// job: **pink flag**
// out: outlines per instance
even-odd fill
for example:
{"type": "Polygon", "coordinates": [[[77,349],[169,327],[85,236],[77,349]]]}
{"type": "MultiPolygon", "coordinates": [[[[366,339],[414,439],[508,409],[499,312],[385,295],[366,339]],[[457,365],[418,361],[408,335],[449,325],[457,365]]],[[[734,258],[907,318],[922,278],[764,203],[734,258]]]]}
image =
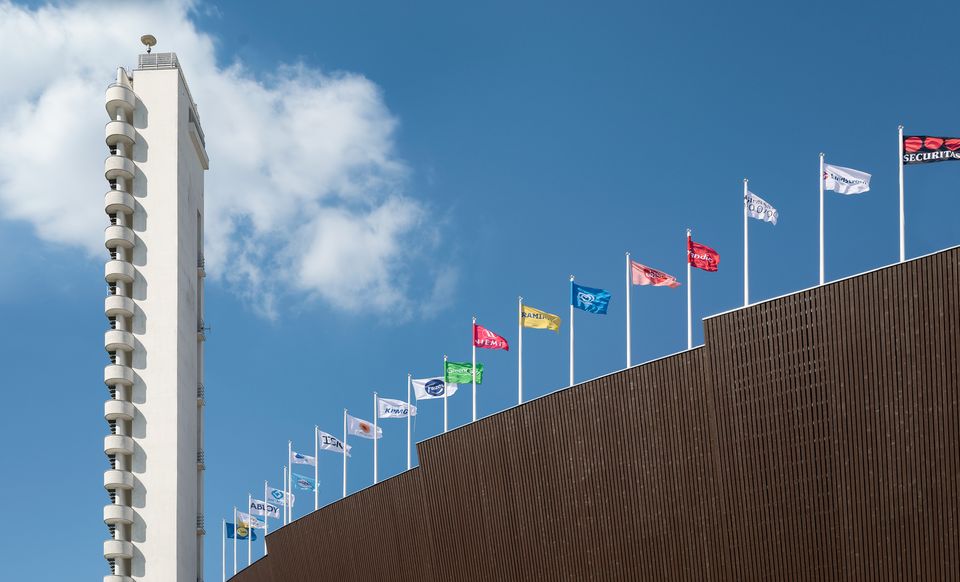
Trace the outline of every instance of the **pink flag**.
{"type": "Polygon", "coordinates": [[[479,348],[498,349],[509,350],[509,346],[507,340],[495,333],[477,324],[474,324],[474,346],[479,348]]]}
{"type": "Polygon", "coordinates": [[[632,283],[635,285],[642,285],[665,286],[672,288],[679,287],[680,283],[674,277],[631,260],[631,265],[632,283]]]}

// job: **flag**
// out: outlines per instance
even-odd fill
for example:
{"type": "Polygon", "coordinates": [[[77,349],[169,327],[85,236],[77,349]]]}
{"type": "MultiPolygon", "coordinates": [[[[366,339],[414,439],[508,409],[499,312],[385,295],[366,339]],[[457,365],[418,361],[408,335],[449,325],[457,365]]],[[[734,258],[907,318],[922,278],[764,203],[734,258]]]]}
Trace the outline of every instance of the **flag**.
{"type": "Polygon", "coordinates": [[[927,136],[904,136],[902,145],[903,151],[902,164],[909,164],[928,163],[960,159],[960,138],[950,138],[927,136]]]}
{"type": "Polygon", "coordinates": [[[763,221],[770,222],[776,225],[778,218],[778,211],[760,197],[753,193],[748,191],[745,199],[749,216],[763,221]]]}
{"type": "Polygon", "coordinates": [[[289,501],[291,507],[294,505],[295,497],[292,493],[288,493],[280,489],[270,487],[267,491],[271,502],[272,503],[282,506],[286,506],[286,501],[289,501]]]}
{"type": "Polygon", "coordinates": [[[412,383],[415,393],[416,400],[424,399],[443,398],[445,391],[447,396],[453,396],[456,392],[458,388],[458,384],[454,383],[445,383],[443,377],[434,377],[436,378],[413,379],[412,383]]]}
{"type": "Polygon", "coordinates": [[[870,174],[849,168],[824,164],[824,170],[823,174],[824,186],[825,190],[832,190],[841,194],[857,194],[869,191],[870,174]]]}
{"type": "Polygon", "coordinates": [[[275,518],[280,518],[280,507],[271,502],[265,502],[261,500],[251,499],[249,510],[251,514],[275,518]]]}
{"type": "Polygon", "coordinates": [[[292,464],[302,464],[314,466],[316,465],[316,457],[310,456],[295,452],[292,452],[290,462],[292,464]]]}
{"type": "Polygon", "coordinates": [[[571,287],[571,301],[573,306],[579,309],[596,314],[606,314],[608,305],[611,297],[610,293],[602,289],[583,286],[572,282],[571,287]]]}
{"type": "Polygon", "coordinates": [[[688,236],[688,261],[691,266],[708,271],[717,271],[720,260],[720,256],[718,252],[708,246],[694,242],[688,236]]]}
{"type": "MultiPolygon", "coordinates": [[[[241,523],[236,529],[237,540],[242,540],[246,541],[249,532],[252,536],[251,541],[257,541],[257,536],[255,530],[251,531],[246,525],[241,523]]],[[[233,523],[227,522],[226,527],[227,539],[234,539],[234,531],[235,527],[233,523]]]]}
{"type": "Polygon", "coordinates": [[[378,414],[379,418],[405,418],[408,416],[416,416],[417,412],[416,406],[410,405],[403,401],[378,397],[378,414]]]}
{"type": "Polygon", "coordinates": [[[249,514],[241,512],[238,512],[237,515],[238,529],[242,529],[245,525],[255,529],[264,528],[264,524],[256,518],[249,514]]]}
{"type": "MultiPolygon", "coordinates": [[[[326,450],[342,454],[344,451],[344,445],[339,439],[328,433],[318,430],[318,442],[320,450],[326,450]]],[[[349,458],[351,445],[347,444],[346,447],[346,453],[349,458]]]]}
{"type": "Polygon", "coordinates": [[[473,329],[473,345],[479,348],[496,349],[500,349],[509,351],[509,346],[507,340],[501,336],[475,323],[473,329]]]}
{"type": "Polygon", "coordinates": [[[547,329],[557,332],[561,324],[561,319],[559,316],[552,314],[530,307],[526,305],[522,305],[520,317],[523,327],[539,329],[547,329]]]}
{"type": "Polygon", "coordinates": [[[374,435],[374,428],[373,424],[361,419],[352,416],[348,414],[347,416],[348,422],[348,433],[354,435],[370,439],[377,439],[382,438],[382,427],[377,427],[376,435],[374,435]]]}
{"type": "MultiPolygon", "coordinates": [[[[472,366],[471,362],[459,362],[447,361],[445,364],[445,376],[444,380],[448,383],[472,383],[472,366]]],[[[476,383],[481,385],[484,367],[482,363],[478,363],[476,371],[476,383]]]]}
{"type": "Polygon", "coordinates": [[[646,266],[631,260],[631,266],[632,284],[638,285],[666,286],[672,288],[679,287],[680,283],[672,276],[652,268],[646,266]]]}
{"type": "Polygon", "coordinates": [[[316,483],[314,479],[310,477],[304,476],[297,473],[293,473],[293,477],[292,481],[294,486],[299,489],[309,491],[314,491],[316,488],[316,483]]]}

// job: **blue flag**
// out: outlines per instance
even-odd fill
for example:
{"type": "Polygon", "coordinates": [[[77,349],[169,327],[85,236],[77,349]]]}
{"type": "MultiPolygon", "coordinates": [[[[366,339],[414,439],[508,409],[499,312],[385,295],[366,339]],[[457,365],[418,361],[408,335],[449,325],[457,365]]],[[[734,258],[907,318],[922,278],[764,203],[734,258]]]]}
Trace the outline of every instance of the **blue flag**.
{"type": "Polygon", "coordinates": [[[313,478],[301,475],[297,473],[293,473],[293,485],[298,489],[310,491],[314,491],[316,487],[316,484],[313,478]]]}
{"type": "MultiPolygon", "coordinates": [[[[237,532],[237,540],[247,541],[247,532],[250,531],[245,525],[241,525],[237,532]]],[[[234,524],[229,522],[226,523],[227,531],[227,539],[234,539],[234,524]]],[[[251,541],[256,541],[257,539],[256,531],[253,529],[251,541]]]]}
{"type": "Polygon", "coordinates": [[[606,314],[608,305],[611,297],[610,293],[602,289],[582,286],[571,281],[571,304],[578,309],[597,314],[606,314]]]}

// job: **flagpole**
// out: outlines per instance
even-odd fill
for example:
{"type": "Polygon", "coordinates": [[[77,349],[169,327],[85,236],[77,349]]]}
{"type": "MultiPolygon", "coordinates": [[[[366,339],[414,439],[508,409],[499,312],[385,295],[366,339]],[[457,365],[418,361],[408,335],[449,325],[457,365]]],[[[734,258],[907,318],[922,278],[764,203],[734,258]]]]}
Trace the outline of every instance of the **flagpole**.
{"type": "Polygon", "coordinates": [[[573,295],[574,275],[570,275],[570,309],[570,333],[569,337],[570,341],[569,350],[569,384],[571,387],[574,383],[574,318],[573,295]]]}
{"type": "Polygon", "coordinates": [[[443,403],[444,407],[444,433],[446,433],[448,429],[448,407],[447,402],[448,392],[446,378],[447,356],[445,353],[444,358],[444,369],[443,373],[444,391],[443,403]]]}
{"type": "Polygon", "coordinates": [[[819,206],[820,208],[819,219],[819,281],[821,286],[825,283],[824,238],[824,153],[821,152],[819,156],[820,169],[819,176],[819,206]]]}
{"type": "Polygon", "coordinates": [[[378,481],[378,440],[377,436],[378,420],[378,405],[377,407],[378,396],[376,392],[374,392],[374,421],[373,419],[374,427],[373,435],[374,437],[373,449],[374,453],[373,458],[373,481],[375,485],[378,481]]]}
{"type": "Polygon", "coordinates": [[[744,178],[743,183],[743,215],[744,237],[744,306],[749,306],[749,283],[748,266],[749,262],[748,247],[748,186],[748,179],[744,178]]]}
{"type": "Polygon", "coordinates": [[[286,525],[289,523],[288,518],[288,508],[286,492],[286,485],[288,473],[288,466],[284,464],[283,468],[282,481],[282,486],[284,495],[283,508],[283,524],[286,525]]]}
{"type": "Polygon", "coordinates": [[[264,544],[264,556],[267,552],[266,537],[268,533],[268,520],[269,520],[267,508],[268,498],[268,483],[266,479],[264,482],[264,544]]]}
{"type": "MultiPolygon", "coordinates": [[[[254,528],[253,525],[253,518],[251,513],[249,520],[247,531],[248,568],[251,564],[252,546],[252,533],[254,528]]],[[[252,500],[252,496],[248,492],[248,512],[252,511],[251,510],[252,500]]]]}
{"type": "Polygon", "coordinates": [[[342,474],[343,478],[342,491],[342,498],[345,498],[347,494],[347,421],[347,409],[344,409],[343,418],[343,467],[342,474]]]}
{"type": "Polygon", "coordinates": [[[233,508],[233,523],[234,527],[233,546],[233,576],[236,576],[237,572],[237,545],[236,543],[238,534],[237,509],[235,505],[233,508]]]}
{"type": "Polygon", "coordinates": [[[318,510],[318,477],[319,453],[318,443],[319,439],[318,432],[318,426],[315,425],[314,439],[315,443],[314,468],[315,466],[314,484],[313,482],[314,489],[315,511],[318,510]]]}
{"type": "Polygon", "coordinates": [[[412,378],[410,373],[408,373],[407,380],[407,404],[408,408],[407,421],[407,470],[411,470],[411,378],[412,378]]]}
{"type": "Polygon", "coordinates": [[[477,418],[476,409],[476,346],[475,342],[476,328],[476,316],[473,316],[472,321],[472,334],[473,336],[471,340],[472,348],[472,421],[475,422],[477,418]]]}
{"type": "Polygon", "coordinates": [[[691,237],[691,229],[687,228],[687,247],[688,251],[687,262],[687,337],[688,349],[692,349],[692,296],[691,273],[690,258],[689,253],[691,237]]]}
{"type": "Polygon", "coordinates": [[[631,367],[631,281],[630,252],[625,252],[626,260],[626,362],[627,368],[631,367]]]}
{"type": "Polygon", "coordinates": [[[284,507],[285,505],[287,516],[286,521],[287,525],[293,521],[292,510],[291,504],[289,503],[290,485],[292,473],[292,442],[288,439],[288,469],[286,474],[286,478],[284,482],[284,507]]]}
{"type": "Polygon", "coordinates": [[[523,318],[522,313],[523,300],[522,296],[518,296],[518,405],[523,403],[523,383],[522,360],[522,340],[523,318]]]}
{"type": "Polygon", "coordinates": [[[222,519],[222,582],[226,582],[226,560],[225,555],[226,541],[226,523],[225,519],[222,519]]]}
{"type": "Polygon", "coordinates": [[[899,140],[898,144],[899,160],[899,244],[900,262],[905,261],[905,223],[904,200],[903,147],[903,124],[898,127],[899,140]]]}

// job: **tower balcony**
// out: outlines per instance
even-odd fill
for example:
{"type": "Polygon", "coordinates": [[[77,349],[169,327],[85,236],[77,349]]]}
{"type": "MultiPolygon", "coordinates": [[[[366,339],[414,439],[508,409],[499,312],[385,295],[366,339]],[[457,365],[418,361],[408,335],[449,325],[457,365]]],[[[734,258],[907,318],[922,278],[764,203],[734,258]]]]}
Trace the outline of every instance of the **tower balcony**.
{"type": "Polygon", "coordinates": [[[133,510],[131,507],[115,504],[111,504],[104,506],[103,521],[108,525],[122,524],[127,525],[133,523],[133,510]]]}
{"type": "Polygon", "coordinates": [[[128,113],[132,113],[135,107],[136,101],[136,96],[132,89],[119,84],[112,84],[107,88],[105,98],[105,107],[107,112],[111,118],[116,118],[118,108],[128,113]]]}
{"type": "Polygon", "coordinates": [[[128,180],[134,178],[135,168],[134,162],[128,158],[117,155],[111,155],[105,159],[104,166],[104,175],[107,180],[114,180],[118,178],[124,178],[128,180]]]}
{"type": "Polygon", "coordinates": [[[104,540],[103,550],[103,554],[106,559],[131,559],[133,556],[133,547],[131,543],[127,541],[115,540],[104,540]]]}
{"type": "Polygon", "coordinates": [[[135,275],[135,271],[134,266],[130,262],[119,260],[111,260],[105,263],[105,280],[108,282],[122,282],[129,283],[133,282],[135,275]]]}
{"type": "Polygon", "coordinates": [[[135,310],[133,298],[117,295],[107,295],[104,301],[104,312],[107,317],[131,317],[135,310]]]}
{"type": "Polygon", "coordinates": [[[131,193],[118,190],[108,190],[104,197],[104,209],[107,214],[132,214],[135,209],[135,199],[131,193]]]}
{"type": "Polygon", "coordinates": [[[126,145],[130,145],[134,143],[136,138],[136,133],[132,124],[124,121],[109,121],[105,127],[105,140],[108,146],[115,146],[121,143],[126,145]]]}
{"type": "Polygon", "coordinates": [[[132,420],[134,416],[135,412],[133,403],[127,401],[115,400],[107,400],[104,404],[104,416],[106,420],[132,420]]]}
{"type": "Polygon", "coordinates": [[[128,490],[133,488],[133,473],[126,471],[111,469],[104,472],[104,488],[108,490],[114,490],[121,489],[128,490]]]}
{"type": "Polygon", "coordinates": [[[115,364],[108,364],[104,369],[104,383],[109,386],[112,385],[124,385],[129,386],[133,384],[133,370],[127,366],[115,364]]]}
{"type": "Polygon", "coordinates": [[[133,230],[126,226],[114,225],[110,225],[104,230],[105,246],[109,249],[120,247],[127,248],[133,248],[135,241],[135,236],[133,230]]]}
{"type": "MultiPolygon", "coordinates": [[[[104,452],[108,455],[132,455],[134,450],[134,443],[132,438],[128,436],[111,434],[104,437],[104,452]]],[[[127,471],[119,471],[124,473],[127,471]]]]}
{"type": "Polygon", "coordinates": [[[110,352],[121,351],[133,351],[134,347],[134,340],[133,336],[130,332],[118,330],[107,330],[105,333],[104,345],[106,351],[110,352]]]}

